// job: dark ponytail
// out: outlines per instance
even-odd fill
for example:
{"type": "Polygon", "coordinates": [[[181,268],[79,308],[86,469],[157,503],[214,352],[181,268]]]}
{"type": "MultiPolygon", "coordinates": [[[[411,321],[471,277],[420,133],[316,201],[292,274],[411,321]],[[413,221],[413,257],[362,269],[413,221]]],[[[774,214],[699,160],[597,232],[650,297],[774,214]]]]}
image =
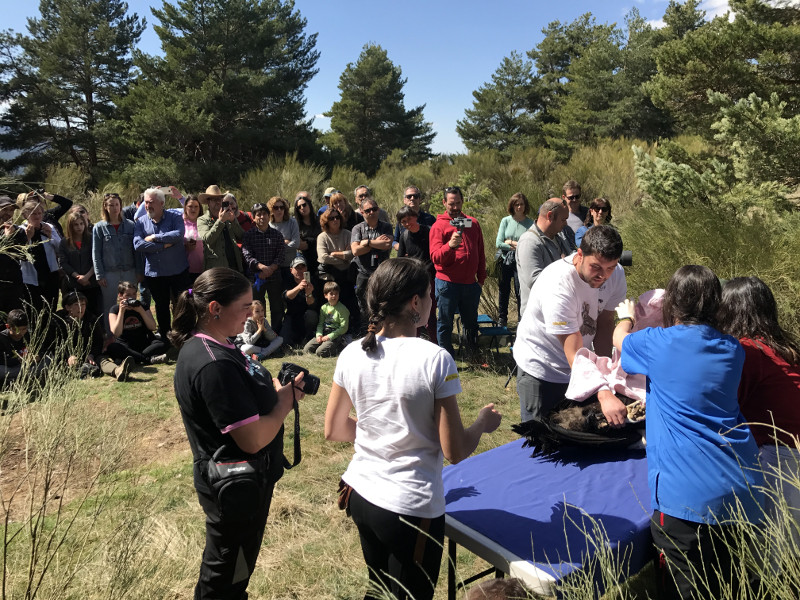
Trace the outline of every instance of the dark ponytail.
{"type": "Polygon", "coordinates": [[[423,297],[428,293],[428,287],[431,283],[428,268],[422,261],[412,258],[394,258],[382,262],[368,280],[366,296],[369,327],[366,335],[362,341],[362,347],[367,353],[377,349],[376,335],[386,318],[401,316],[409,300],[416,295],[423,297]]]}
{"type": "Polygon", "coordinates": [[[208,314],[208,306],[213,300],[226,307],[246,293],[252,283],[241,274],[227,267],[217,267],[204,271],[194,282],[193,287],[181,293],[178,299],[172,324],[172,328],[168,336],[169,340],[176,348],[180,348],[192,336],[203,317],[208,314]]]}

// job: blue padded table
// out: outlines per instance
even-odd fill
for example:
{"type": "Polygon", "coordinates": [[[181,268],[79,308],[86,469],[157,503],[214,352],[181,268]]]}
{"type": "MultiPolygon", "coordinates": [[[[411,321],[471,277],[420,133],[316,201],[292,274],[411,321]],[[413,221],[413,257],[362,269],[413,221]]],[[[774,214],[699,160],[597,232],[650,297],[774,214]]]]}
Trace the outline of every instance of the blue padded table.
{"type": "Polygon", "coordinates": [[[641,450],[599,450],[588,447],[559,450],[559,462],[531,457],[532,449],[522,447],[523,440],[517,440],[469,458],[456,465],[447,466],[443,472],[446,500],[446,534],[449,540],[448,598],[456,598],[455,563],[457,543],[492,564],[499,577],[500,572],[522,579],[530,589],[541,594],[554,594],[554,585],[577,570],[586,568],[595,551],[587,535],[593,531],[592,520],[601,525],[627,576],[638,572],[651,558],[649,523],[651,513],[645,453],[641,450]]]}

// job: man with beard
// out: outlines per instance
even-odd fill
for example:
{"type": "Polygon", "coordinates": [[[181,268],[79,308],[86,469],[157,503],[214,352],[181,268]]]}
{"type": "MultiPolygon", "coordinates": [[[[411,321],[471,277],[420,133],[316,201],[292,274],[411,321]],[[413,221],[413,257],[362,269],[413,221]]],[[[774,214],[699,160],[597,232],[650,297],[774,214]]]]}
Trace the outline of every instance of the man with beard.
{"type": "MultiPolygon", "coordinates": [[[[576,353],[581,347],[593,348],[597,355],[611,356],[615,308],[626,297],[627,289],[624,271],[618,264],[623,247],[619,233],[611,226],[597,226],[589,230],[576,252],[547,266],[537,278],[518,329],[513,354],[518,366],[517,389],[519,395],[522,421],[545,417],[565,395],[569,383],[572,364],[576,353]]],[[[598,391],[598,399],[609,425],[622,426],[627,416],[625,406],[609,389],[598,391]]]]}

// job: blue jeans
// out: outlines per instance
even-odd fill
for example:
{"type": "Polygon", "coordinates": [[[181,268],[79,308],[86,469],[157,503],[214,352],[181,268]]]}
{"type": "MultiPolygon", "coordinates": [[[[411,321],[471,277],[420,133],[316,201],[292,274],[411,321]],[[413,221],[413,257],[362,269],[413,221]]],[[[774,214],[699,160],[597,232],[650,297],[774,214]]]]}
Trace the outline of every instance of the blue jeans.
{"type": "Polygon", "coordinates": [[[466,346],[473,350],[477,345],[477,316],[482,287],[477,282],[466,284],[454,283],[435,278],[435,287],[438,312],[437,325],[438,344],[453,356],[452,333],[455,314],[460,314],[466,346]]]}

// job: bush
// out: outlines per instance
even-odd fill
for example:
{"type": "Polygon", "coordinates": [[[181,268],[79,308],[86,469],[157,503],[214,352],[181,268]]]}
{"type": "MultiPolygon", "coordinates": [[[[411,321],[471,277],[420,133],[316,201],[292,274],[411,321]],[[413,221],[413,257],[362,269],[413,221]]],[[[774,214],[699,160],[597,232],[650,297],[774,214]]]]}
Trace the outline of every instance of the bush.
{"type": "Polygon", "coordinates": [[[286,199],[291,206],[297,192],[303,190],[308,191],[312,196],[315,206],[318,206],[324,190],[324,182],[325,172],[324,167],[299,161],[296,153],[281,157],[272,155],[262,167],[248,172],[243,176],[240,182],[241,197],[239,198],[239,206],[241,210],[249,210],[252,205],[257,202],[266,202],[270,197],[280,196],[286,199]]]}

